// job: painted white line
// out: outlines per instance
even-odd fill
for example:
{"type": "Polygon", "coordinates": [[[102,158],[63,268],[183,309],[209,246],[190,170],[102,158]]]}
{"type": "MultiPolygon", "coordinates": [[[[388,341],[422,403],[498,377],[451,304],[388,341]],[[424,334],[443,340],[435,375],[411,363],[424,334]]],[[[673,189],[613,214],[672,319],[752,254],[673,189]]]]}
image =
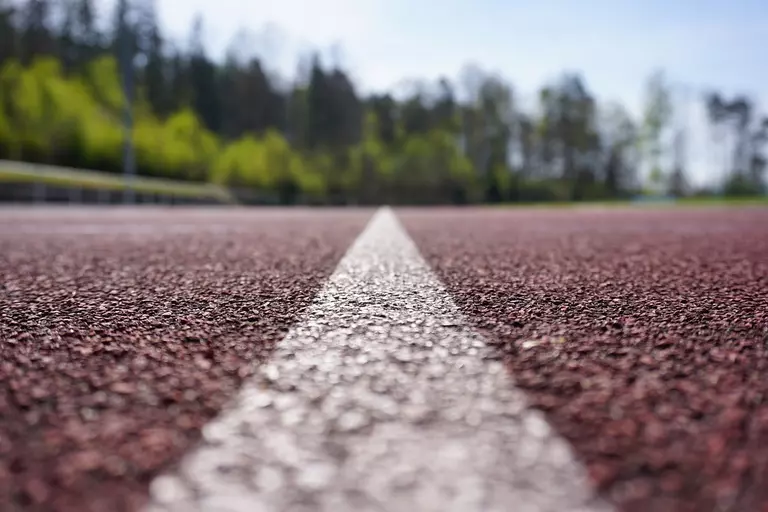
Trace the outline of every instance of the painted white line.
{"type": "Polygon", "coordinates": [[[204,442],[183,460],[177,471],[159,477],[152,483],[149,511],[356,511],[608,511],[610,507],[594,497],[581,466],[575,460],[567,443],[555,435],[539,413],[526,408],[525,400],[481,337],[469,327],[389,208],[379,210],[339,264],[303,320],[279,343],[270,363],[263,365],[229,409],[204,428],[204,442]]]}

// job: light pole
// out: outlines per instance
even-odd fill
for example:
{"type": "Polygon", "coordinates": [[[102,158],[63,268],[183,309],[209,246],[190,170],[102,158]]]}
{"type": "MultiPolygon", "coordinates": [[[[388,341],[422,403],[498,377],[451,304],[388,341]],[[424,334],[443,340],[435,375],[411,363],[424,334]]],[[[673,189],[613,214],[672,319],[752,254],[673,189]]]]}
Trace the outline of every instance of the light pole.
{"type": "Polygon", "coordinates": [[[122,17],[119,21],[120,25],[120,59],[122,71],[122,83],[124,99],[123,125],[124,135],[123,173],[125,182],[124,200],[125,204],[133,204],[135,200],[134,186],[135,170],[135,162],[133,148],[133,119],[132,115],[133,93],[133,58],[131,44],[127,28],[128,18],[128,8],[126,4],[126,8],[122,12],[122,17]]]}

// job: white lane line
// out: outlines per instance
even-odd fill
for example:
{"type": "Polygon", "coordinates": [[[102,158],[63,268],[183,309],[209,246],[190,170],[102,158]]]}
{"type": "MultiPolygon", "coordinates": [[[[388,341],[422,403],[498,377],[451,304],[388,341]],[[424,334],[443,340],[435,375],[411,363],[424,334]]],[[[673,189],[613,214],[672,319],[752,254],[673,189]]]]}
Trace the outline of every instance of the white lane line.
{"type": "Polygon", "coordinates": [[[593,495],[582,467],[576,462],[567,443],[553,433],[541,414],[526,408],[525,399],[479,335],[471,330],[390,209],[380,209],[346,254],[303,319],[278,346],[269,363],[262,366],[228,410],[204,428],[203,442],[172,472],[153,481],[148,511],[250,512],[255,511],[405,511],[607,511],[611,508],[593,495]]]}

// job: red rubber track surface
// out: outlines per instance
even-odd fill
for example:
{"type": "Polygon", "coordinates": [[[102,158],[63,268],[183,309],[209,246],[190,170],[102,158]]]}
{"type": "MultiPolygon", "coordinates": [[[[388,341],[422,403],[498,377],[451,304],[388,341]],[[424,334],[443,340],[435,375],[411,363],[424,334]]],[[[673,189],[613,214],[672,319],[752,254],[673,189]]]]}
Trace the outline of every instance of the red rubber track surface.
{"type": "Polygon", "coordinates": [[[371,211],[265,210],[13,210],[0,210],[0,510],[131,511],[142,504],[151,478],[178,459],[199,438],[201,427],[214,416],[297,318],[369,218],[371,211]]]}
{"type": "Polygon", "coordinates": [[[496,344],[519,387],[528,392],[533,405],[544,410],[553,426],[574,446],[575,452],[587,466],[594,484],[624,511],[768,511],[768,209],[587,209],[568,210],[458,209],[430,210],[404,209],[397,212],[409,232],[468,317],[496,344]]]}

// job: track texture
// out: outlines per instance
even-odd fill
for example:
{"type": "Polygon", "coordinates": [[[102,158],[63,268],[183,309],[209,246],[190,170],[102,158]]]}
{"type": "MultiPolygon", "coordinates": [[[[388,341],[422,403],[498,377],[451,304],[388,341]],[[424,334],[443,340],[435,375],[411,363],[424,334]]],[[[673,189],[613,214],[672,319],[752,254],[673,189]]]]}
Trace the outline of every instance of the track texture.
{"type": "Polygon", "coordinates": [[[57,210],[3,211],[0,220],[0,499],[3,510],[110,511],[132,510],[144,502],[149,481],[175,461],[198,440],[201,427],[217,413],[302,312],[372,213],[361,211],[190,211],[176,210],[77,211],[57,210]]]}
{"type": "Polygon", "coordinates": [[[539,412],[528,409],[521,393],[510,385],[509,376],[482,338],[466,326],[458,311],[389,209],[379,212],[344,257],[305,316],[278,345],[270,359],[244,387],[236,404],[204,429],[204,442],[181,463],[182,471],[160,477],[151,487],[154,504],[145,512],[508,512],[613,512],[595,497],[583,468],[575,462],[565,442],[553,434],[539,412]]]}
{"type": "Polygon", "coordinates": [[[623,511],[768,511],[768,213],[767,209],[743,210],[423,210],[399,210],[400,219],[463,310],[496,345],[519,387],[526,390],[533,405],[545,411],[550,422],[572,445],[588,469],[594,484],[623,511]]]}

